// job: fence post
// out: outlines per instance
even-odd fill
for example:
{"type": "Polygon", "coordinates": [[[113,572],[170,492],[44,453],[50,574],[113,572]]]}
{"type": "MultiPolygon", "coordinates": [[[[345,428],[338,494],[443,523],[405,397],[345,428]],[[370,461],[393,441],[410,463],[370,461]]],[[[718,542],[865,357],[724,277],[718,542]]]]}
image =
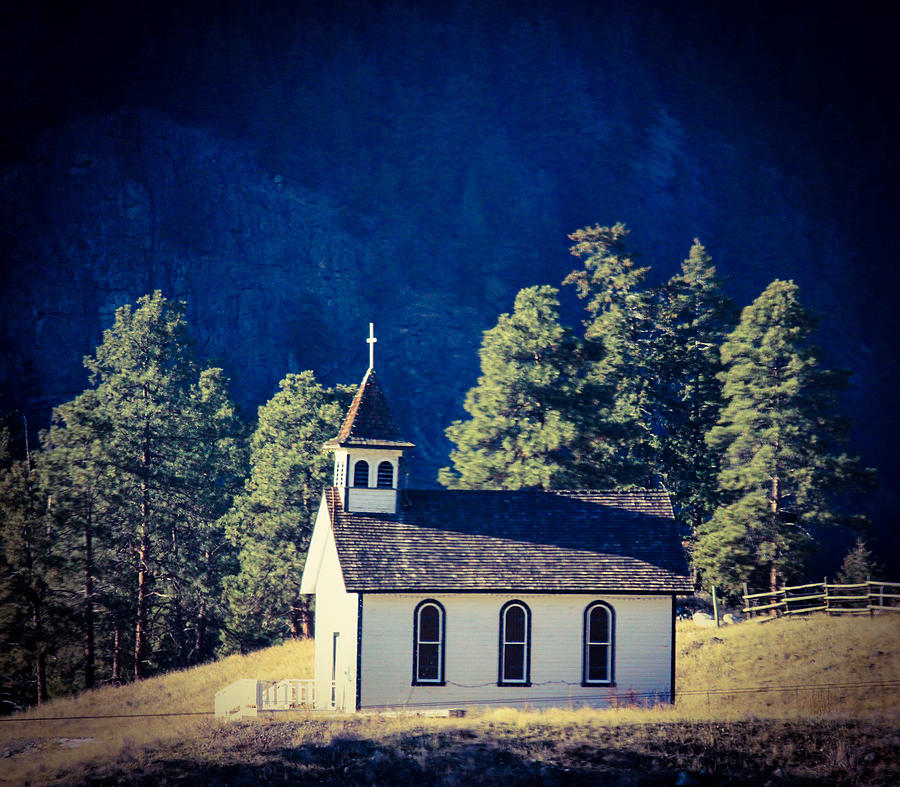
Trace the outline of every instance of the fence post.
{"type": "Polygon", "coordinates": [[[747,597],[749,595],[747,583],[743,581],[742,585],[743,587],[743,594],[745,605],[748,609],[748,616],[751,620],[753,618],[752,605],[747,597]]]}
{"type": "Polygon", "coordinates": [[[716,588],[714,585],[712,588],[712,596],[714,616],[716,627],[719,628],[720,624],[719,619],[716,588]]]}
{"type": "Polygon", "coordinates": [[[827,575],[823,580],[824,601],[825,603],[826,613],[829,617],[831,614],[829,607],[829,603],[827,581],[827,575]]]}

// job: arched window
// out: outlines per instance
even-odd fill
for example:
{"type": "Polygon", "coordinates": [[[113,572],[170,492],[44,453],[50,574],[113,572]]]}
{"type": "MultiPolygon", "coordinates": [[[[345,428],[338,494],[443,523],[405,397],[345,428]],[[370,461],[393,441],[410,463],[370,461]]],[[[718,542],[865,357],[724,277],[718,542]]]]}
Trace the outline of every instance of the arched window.
{"type": "Polygon", "coordinates": [[[500,610],[500,631],[499,674],[498,685],[530,685],[530,609],[521,601],[509,601],[500,610]]]}
{"type": "Polygon", "coordinates": [[[438,601],[428,599],[418,603],[414,613],[413,684],[444,685],[445,614],[443,607],[438,601]]]}
{"type": "Polygon", "coordinates": [[[354,466],[353,485],[355,487],[368,487],[369,469],[368,461],[361,460],[356,462],[354,466]]]}
{"type": "Polygon", "coordinates": [[[586,608],[584,616],[584,646],[583,685],[613,684],[614,675],[614,612],[612,607],[605,603],[597,601],[591,604],[586,608]]]}
{"type": "Polygon", "coordinates": [[[393,476],[394,476],[392,463],[388,461],[383,461],[379,463],[377,470],[377,488],[393,488],[393,476]]]}

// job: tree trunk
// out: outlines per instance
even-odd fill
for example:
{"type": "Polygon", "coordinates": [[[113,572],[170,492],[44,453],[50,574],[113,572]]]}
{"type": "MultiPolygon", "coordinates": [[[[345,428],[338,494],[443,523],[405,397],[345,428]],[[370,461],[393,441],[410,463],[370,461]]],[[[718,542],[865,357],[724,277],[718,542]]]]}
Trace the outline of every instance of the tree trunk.
{"type": "Polygon", "coordinates": [[[314,638],[314,614],[307,603],[304,613],[304,632],[306,638],[314,638]]]}
{"type": "MultiPolygon", "coordinates": [[[[151,507],[149,486],[150,472],[150,441],[149,424],[145,421],[143,428],[140,462],[140,513],[137,594],[137,600],[135,621],[134,672],[135,681],[145,677],[144,662],[146,657],[150,572],[149,566],[150,556],[150,517],[151,507]]],[[[149,391],[146,383],[142,389],[142,397],[146,406],[149,396],[149,391]]]]}
{"type": "MultiPolygon", "coordinates": [[[[777,519],[779,515],[780,481],[779,475],[776,473],[772,476],[771,487],[770,511],[773,518],[773,545],[775,542],[775,531],[777,527],[777,519]]],[[[774,594],[778,589],[779,577],[774,556],[770,565],[770,591],[774,594]]],[[[774,595],[771,603],[777,602],[774,595]]]]}
{"type": "Polygon", "coordinates": [[[44,637],[43,634],[39,603],[34,599],[32,606],[36,645],[35,664],[36,694],[37,704],[41,706],[47,699],[46,670],[46,649],[43,641],[44,637]]]}
{"type": "Polygon", "coordinates": [[[177,651],[177,663],[179,668],[184,670],[188,665],[188,659],[184,620],[183,607],[177,590],[173,604],[174,610],[173,633],[177,651]]]}
{"type": "Polygon", "coordinates": [[[113,653],[112,676],[114,684],[121,685],[121,652],[120,629],[120,624],[118,619],[115,624],[114,632],[113,653]]]}
{"type": "MultiPolygon", "coordinates": [[[[46,652],[42,620],[42,604],[34,561],[35,541],[31,521],[27,518],[22,533],[24,544],[24,557],[28,580],[27,596],[31,610],[33,632],[35,681],[36,685],[36,701],[39,706],[47,700],[46,677],[46,652]]],[[[27,499],[32,501],[31,470],[30,456],[29,454],[27,468],[28,474],[26,478],[27,490],[27,499]]],[[[31,515],[30,510],[27,516],[31,515]]]]}
{"type": "MultiPolygon", "coordinates": [[[[178,578],[174,576],[171,582],[172,588],[174,615],[173,635],[177,649],[177,663],[180,669],[188,667],[188,657],[183,608],[178,578]]],[[[170,532],[171,542],[171,565],[177,569],[178,563],[178,552],[179,546],[177,528],[173,525],[170,532]]]]}
{"type": "Polygon", "coordinates": [[[779,512],[780,480],[779,476],[776,473],[772,478],[771,482],[770,499],[770,511],[773,516],[777,516],[779,512]]]}
{"type": "Polygon", "coordinates": [[[203,554],[205,570],[204,577],[204,587],[200,597],[197,616],[194,651],[194,656],[197,663],[204,663],[209,655],[207,651],[206,639],[208,624],[208,611],[205,597],[212,584],[212,554],[210,548],[205,548],[203,554]]]}
{"type": "Polygon", "coordinates": [[[84,635],[84,684],[86,689],[92,688],[95,684],[95,643],[93,593],[93,559],[91,519],[89,514],[86,524],[84,534],[84,561],[83,617],[84,635]]]}
{"type": "Polygon", "coordinates": [[[140,538],[138,561],[137,603],[135,629],[134,666],[134,676],[136,680],[142,679],[145,675],[143,663],[146,655],[147,616],[149,583],[149,567],[150,545],[148,519],[150,506],[148,485],[146,480],[141,481],[141,505],[140,538]]]}
{"type": "Polygon", "coordinates": [[[145,656],[146,646],[145,642],[146,638],[148,596],[148,577],[149,541],[146,523],[142,522],[140,532],[140,543],[138,559],[139,564],[137,594],[137,602],[135,632],[134,665],[134,676],[137,681],[144,677],[143,663],[145,656]]]}
{"type": "Polygon", "coordinates": [[[309,602],[301,598],[297,598],[292,606],[290,616],[292,637],[297,639],[312,638],[314,634],[313,614],[309,607],[309,602]]]}
{"type": "Polygon", "coordinates": [[[205,645],[207,625],[206,605],[201,605],[197,618],[194,647],[195,663],[202,663],[206,660],[205,645]]]}

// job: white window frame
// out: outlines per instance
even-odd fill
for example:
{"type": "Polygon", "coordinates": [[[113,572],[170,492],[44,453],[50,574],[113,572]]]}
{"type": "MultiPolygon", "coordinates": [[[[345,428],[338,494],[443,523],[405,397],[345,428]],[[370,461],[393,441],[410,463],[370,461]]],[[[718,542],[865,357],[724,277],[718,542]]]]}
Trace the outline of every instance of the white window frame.
{"type": "Polygon", "coordinates": [[[413,668],[412,685],[445,685],[444,672],[445,667],[446,615],[443,605],[434,599],[425,599],[418,604],[414,611],[413,662],[413,668]],[[424,678],[419,675],[419,667],[421,663],[420,652],[420,645],[437,645],[438,652],[437,665],[437,678],[424,678]],[[439,627],[437,640],[421,640],[421,614],[427,607],[433,607],[437,610],[439,627]]]}
{"type": "Polygon", "coordinates": [[[585,608],[584,617],[583,642],[583,673],[582,686],[614,685],[614,667],[615,663],[614,652],[615,634],[614,630],[615,620],[614,608],[606,602],[597,600],[591,603],[585,608]],[[602,680],[590,679],[590,652],[591,646],[604,646],[606,650],[606,672],[607,678],[602,680]],[[598,608],[603,609],[607,616],[607,641],[595,641],[590,639],[591,633],[590,619],[593,612],[598,608]]]}
{"type": "Polygon", "coordinates": [[[518,600],[512,600],[502,606],[500,613],[499,647],[498,662],[498,686],[530,686],[531,652],[531,611],[527,604],[518,600]],[[523,674],[521,678],[505,678],[505,661],[506,649],[507,645],[520,645],[523,649],[523,674]],[[508,640],[507,635],[507,616],[514,607],[520,608],[524,614],[524,640],[508,640]]]}

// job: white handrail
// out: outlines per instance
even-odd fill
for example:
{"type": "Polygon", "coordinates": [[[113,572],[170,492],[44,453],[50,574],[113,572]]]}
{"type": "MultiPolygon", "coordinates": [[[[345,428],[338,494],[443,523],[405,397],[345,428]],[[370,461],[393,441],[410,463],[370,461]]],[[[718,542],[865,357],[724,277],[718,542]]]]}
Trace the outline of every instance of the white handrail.
{"type": "Polygon", "coordinates": [[[231,684],[215,694],[215,712],[217,717],[232,719],[257,716],[260,712],[311,709],[315,706],[315,690],[314,679],[288,679],[270,680],[242,679],[231,684]]]}

